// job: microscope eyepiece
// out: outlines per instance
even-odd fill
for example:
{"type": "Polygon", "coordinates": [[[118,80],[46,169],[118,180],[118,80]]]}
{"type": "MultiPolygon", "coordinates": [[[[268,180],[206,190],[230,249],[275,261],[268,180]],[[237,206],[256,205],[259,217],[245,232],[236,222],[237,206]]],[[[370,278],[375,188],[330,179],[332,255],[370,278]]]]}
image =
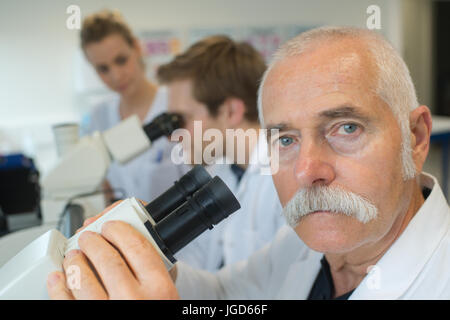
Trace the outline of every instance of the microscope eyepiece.
{"type": "Polygon", "coordinates": [[[196,165],[196,166],[174,183],[174,185],[150,203],[145,208],[154,220],[156,222],[161,220],[179,206],[186,201],[186,199],[212,179],[210,175],[202,165],[196,165]]]}
{"type": "Polygon", "coordinates": [[[144,131],[151,142],[152,142],[159,138],[163,136],[169,136],[174,131],[179,128],[183,127],[183,120],[182,116],[176,113],[162,113],[156,117],[149,123],[143,127],[144,131]]]}
{"type": "Polygon", "coordinates": [[[201,207],[203,208],[204,218],[207,219],[208,228],[212,229],[212,226],[217,224],[241,207],[234,195],[222,180],[217,175],[206,185],[195,193],[192,199],[201,207]]]}
{"type": "Polygon", "coordinates": [[[240,208],[240,204],[226,185],[220,178],[216,176],[199,190],[194,193],[192,197],[163,219],[153,226],[153,230],[157,235],[167,256],[173,261],[173,255],[202,233],[207,229],[211,229],[217,224],[234,212],[240,208]]]}

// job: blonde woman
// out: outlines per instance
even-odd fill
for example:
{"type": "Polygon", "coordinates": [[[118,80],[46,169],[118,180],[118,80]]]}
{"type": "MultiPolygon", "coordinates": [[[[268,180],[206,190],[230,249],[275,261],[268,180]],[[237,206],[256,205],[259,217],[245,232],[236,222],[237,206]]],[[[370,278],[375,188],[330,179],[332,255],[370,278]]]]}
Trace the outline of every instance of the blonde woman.
{"type": "MultiPolygon", "coordinates": [[[[100,78],[106,86],[117,94],[114,98],[104,102],[94,108],[84,132],[103,131],[117,124],[124,119],[136,113],[143,124],[150,122],[153,118],[167,109],[167,93],[165,87],[160,87],[146,78],[141,48],[138,41],[126,23],[118,12],[105,10],[91,15],[84,19],[81,34],[81,46],[86,58],[95,70],[100,78]]],[[[116,190],[115,195],[134,196],[149,201],[153,199],[166,189],[181,176],[183,171],[182,167],[174,165],[170,160],[170,144],[167,139],[158,139],[148,151],[124,165],[113,163],[110,168],[104,186],[116,190]]]]}

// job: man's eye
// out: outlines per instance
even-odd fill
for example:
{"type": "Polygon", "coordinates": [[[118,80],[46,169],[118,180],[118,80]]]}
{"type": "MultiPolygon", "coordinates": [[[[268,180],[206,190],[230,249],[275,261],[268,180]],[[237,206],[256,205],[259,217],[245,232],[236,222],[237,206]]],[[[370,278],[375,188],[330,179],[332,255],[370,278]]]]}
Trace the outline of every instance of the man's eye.
{"type": "Polygon", "coordinates": [[[105,65],[101,65],[97,67],[98,72],[103,73],[107,73],[109,70],[109,68],[105,65]]]}
{"type": "Polygon", "coordinates": [[[116,58],[116,63],[119,65],[123,65],[127,62],[128,58],[129,57],[122,56],[120,56],[116,58]]]}
{"type": "Polygon", "coordinates": [[[281,137],[279,138],[280,144],[284,147],[286,147],[293,143],[293,139],[289,137],[281,137]]]}
{"type": "Polygon", "coordinates": [[[358,125],[354,124],[345,124],[341,126],[338,131],[339,134],[351,134],[355,132],[358,128],[358,125]]]}

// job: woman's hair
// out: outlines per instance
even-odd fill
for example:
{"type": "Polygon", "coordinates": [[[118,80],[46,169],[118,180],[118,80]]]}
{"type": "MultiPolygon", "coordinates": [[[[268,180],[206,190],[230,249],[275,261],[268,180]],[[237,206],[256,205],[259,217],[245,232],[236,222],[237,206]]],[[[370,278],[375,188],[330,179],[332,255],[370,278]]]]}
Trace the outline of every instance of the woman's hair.
{"type": "Polygon", "coordinates": [[[84,19],[80,35],[81,39],[81,46],[84,50],[88,44],[101,41],[106,37],[112,34],[120,34],[128,44],[133,47],[135,39],[130,29],[118,11],[102,10],[102,11],[89,15],[84,19]]]}

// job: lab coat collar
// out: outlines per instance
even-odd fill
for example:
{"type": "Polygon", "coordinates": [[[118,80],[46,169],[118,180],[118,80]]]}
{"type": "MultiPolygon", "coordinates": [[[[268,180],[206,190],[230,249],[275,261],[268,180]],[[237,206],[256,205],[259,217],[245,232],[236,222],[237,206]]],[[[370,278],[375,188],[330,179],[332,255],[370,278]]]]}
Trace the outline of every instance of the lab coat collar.
{"type": "Polygon", "coordinates": [[[157,116],[163,112],[166,111],[167,105],[167,95],[168,95],[167,91],[167,87],[163,86],[161,86],[157,88],[157,89],[154,96],[151,107],[150,107],[148,112],[143,122],[145,124],[149,123],[157,116]]]}
{"type": "Polygon", "coordinates": [[[320,260],[323,258],[323,253],[312,250],[308,250],[307,255],[301,254],[296,258],[294,263],[291,264],[286,274],[286,279],[290,280],[284,282],[276,298],[277,299],[291,299],[294,297],[297,299],[307,299],[321,266],[320,260]]]}
{"type": "MultiPolygon", "coordinates": [[[[167,87],[161,86],[157,88],[155,93],[154,98],[150,107],[143,121],[144,124],[150,123],[155,117],[166,110],[167,106],[167,87]]],[[[120,113],[120,95],[114,94],[112,98],[112,104],[114,107],[114,112],[109,113],[109,123],[118,123],[122,121],[120,113]]]]}
{"type": "Polygon", "coordinates": [[[350,297],[350,299],[399,299],[408,290],[424,268],[426,264],[430,259],[438,246],[441,240],[450,227],[450,211],[447,202],[439,185],[436,179],[430,175],[422,173],[420,177],[420,186],[428,188],[432,190],[430,194],[398,239],[397,239],[372,270],[363,280],[350,297]]]}

